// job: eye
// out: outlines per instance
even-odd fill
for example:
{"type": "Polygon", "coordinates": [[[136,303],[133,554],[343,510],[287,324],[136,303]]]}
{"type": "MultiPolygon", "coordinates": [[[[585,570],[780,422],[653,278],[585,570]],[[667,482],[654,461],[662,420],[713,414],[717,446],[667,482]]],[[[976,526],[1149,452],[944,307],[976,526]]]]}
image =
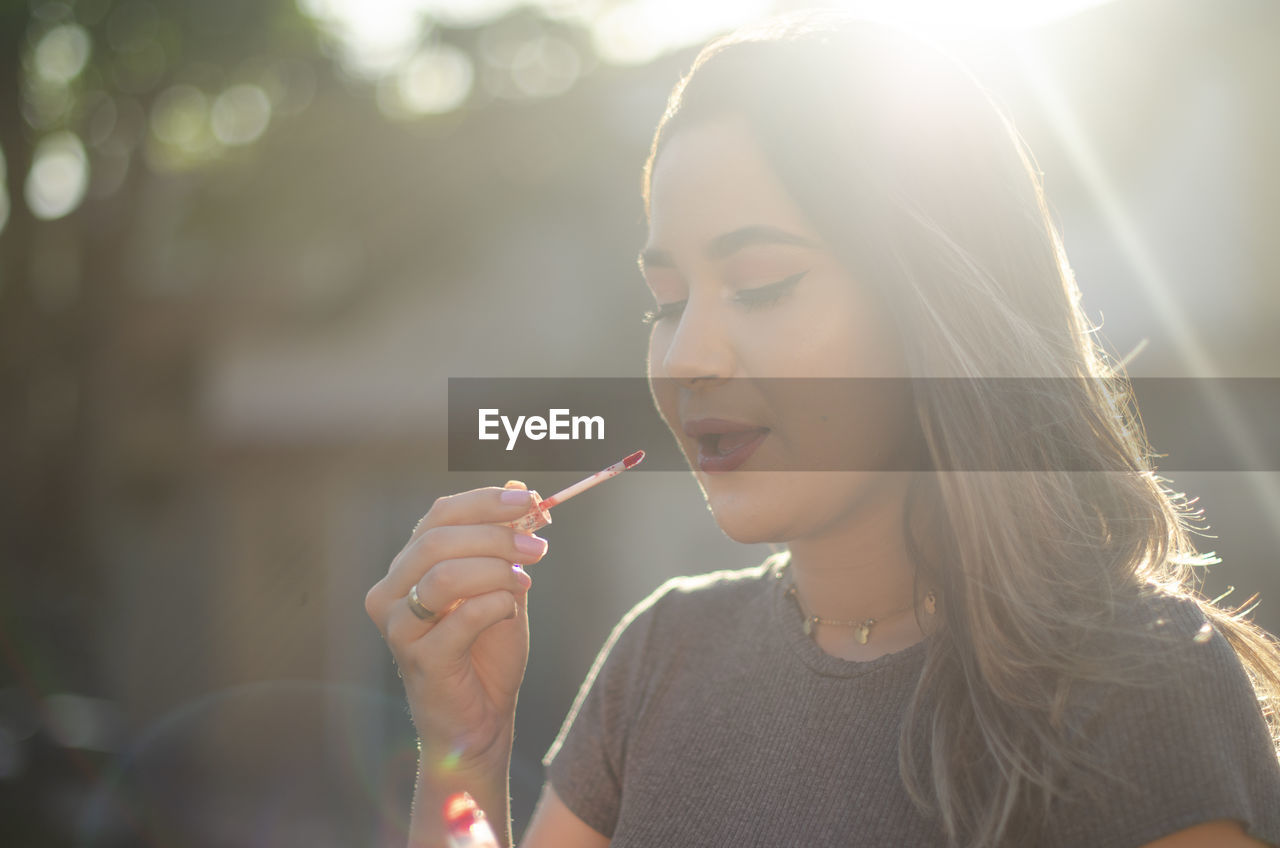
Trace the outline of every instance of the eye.
{"type": "Polygon", "coordinates": [[[675,301],[659,305],[656,310],[646,311],[642,317],[642,322],[647,325],[651,325],[663,319],[679,315],[683,310],[687,302],[687,298],[679,301],[675,301]]]}
{"type": "MultiPolygon", "coordinates": [[[[779,281],[762,286],[741,290],[735,294],[734,300],[749,310],[766,306],[777,302],[790,293],[794,286],[809,272],[805,271],[796,274],[779,281]]],[[[659,305],[657,309],[645,312],[641,321],[649,326],[664,319],[678,316],[686,306],[687,299],[659,305]]]]}
{"type": "Polygon", "coordinates": [[[777,302],[790,293],[795,286],[808,272],[806,271],[795,274],[777,282],[753,288],[742,290],[735,295],[735,300],[740,303],[748,309],[763,307],[777,302]]]}

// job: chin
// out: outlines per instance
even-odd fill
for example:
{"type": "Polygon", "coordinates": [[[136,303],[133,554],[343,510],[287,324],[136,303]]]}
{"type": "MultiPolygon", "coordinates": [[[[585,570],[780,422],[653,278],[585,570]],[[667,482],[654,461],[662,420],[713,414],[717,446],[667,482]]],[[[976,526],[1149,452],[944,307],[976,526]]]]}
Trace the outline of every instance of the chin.
{"type": "Polygon", "coordinates": [[[704,488],[708,508],[721,531],[735,542],[746,544],[775,543],[785,542],[794,536],[794,528],[788,527],[786,504],[776,502],[771,498],[755,496],[747,492],[722,493],[704,488]]]}
{"type": "Polygon", "coordinates": [[[712,512],[717,525],[723,533],[735,542],[746,545],[768,543],[781,543],[786,541],[785,533],[762,522],[741,518],[735,515],[726,515],[713,509],[712,512]]]}
{"type": "Polygon", "coordinates": [[[865,472],[831,472],[826,474],[762,471],[737,475],[697,476],[709,509],[722,532],[735,541],[745,544],[786,543],[821,532],[871,500],[884,498],[883,486],[886,481],[865,472]]]}

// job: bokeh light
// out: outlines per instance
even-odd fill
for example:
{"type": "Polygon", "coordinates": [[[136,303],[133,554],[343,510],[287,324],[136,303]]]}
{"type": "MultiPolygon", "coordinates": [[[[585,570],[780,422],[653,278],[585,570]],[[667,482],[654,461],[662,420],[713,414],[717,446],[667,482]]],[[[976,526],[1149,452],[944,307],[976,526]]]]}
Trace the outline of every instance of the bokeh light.
{"type": "Polygon", "coordinates": [[[465,51],[447,44],[441,44],[421,50],[393,77],[379,89],[379,106],[386,115],[396,117],[448,112],[459,107],[468,97],[472,89],[475,73],[471,59],[465,51]]]}
{"type": "Polygon", "coordinates": [[[88,31],[78,24],[65,24],[53,28],[39,40],[34,53],[35,69],[39,75],[50,82],[66,84],[76,78],[85,67],[91,53],[91,41],[88,31]]]}
{"type": "Polygon", "coordinates": [[[299,114],[311,103],[316,93],[317,83],[315,71],[306,61],[285,59],[275,62],[265,70],[259,83],[270,99],[273,115],[282,117],[299,114]]]}
{"type": "Polygon", "coordinates": [[[578,51],[565,40],[551,36],[544,36],[530,41],[523,45],[513,58],[511,69],[513,81],[520,91],[532,97],[547,97],[560,94],[568,90],[576,81],[582,66],[578,51]]]}
{"type": "Polygon", "coordinates": [[[214,101],[210,115],[212,132],[221,143],[232,146],[247,145],[257,140],[266,129],[270,120],[272,108],[270,99],[262,88],[256,85],[243,84],[234,86],[221,93],[214,101]]]}
{"type": "Polygon", "coordinates": [[[422,11],[446,26],[465,28],[475,27],[498,18],[519,4],[510,0],[419,0],[418,5],[422,11]]]}
{"type": "Polygon", "coordinates": [[[181,148],[195,149],[208,129],[209,115],[208,99],[202,91],[190,85],[180,84],[167,89],[157,96],[151,111],[151,128],[154,135],[164,143],[181,148]]]}
{"type": "Polygon", "coordinates": [[[615,6],[597,18],[594,23],[594,45],[603,60],[616,64],[640,64],[651,60],[669,50],[695,43],[766,13],[778,4],[767,0],[745,0],[689,4],[676,0],[633,0],[615,6]]]}
{"type": "MultiPolygon", "coordinates": [[[[616,4],[594,0],[539,0],[524,4],[511,0],[297,0],[299,8],[327,29],[349,74],[373,80],[395,75],[415,58],[415,51],[433,25],[467,29],[492,24],[522,6],[533,6],[549,19],[571,21],[587,29],[599,58],[617,65],[640,65],[672,50],[692,45],[733,27],[788,6],[778,0],[710,0],[691,4],[682,0],[625,0],[616,4]]],[[[1036,26],[1112,0],[972,0],[963,3],[946,0],[838,0],[824,5],[870,18],[926,30],[943,30],[949,33],[1036,26]]],[[[562,45],[541,45],[528,73],[516,76],[516,85],[529,96],[547,96],[546,92],[557,93],[573,83],[568,71],[572,63],[562,45]]]]}
{"type": "Polygon", "coordinates": [[[33,215],[40,219],[49,220],[60,218],[75,210],[84,198],[89,178],[89,162],[82,141],[73,133],[64,131],[46,136],[35,148],[32,165],[25,187],[25,200],[33,215]]]}
{"type": "Polygon", "coordinates": [[[339,46],[340,58],[348,72],[357,77],[376,79],[390,74],[411,58],[419,44],[424,15],[419,0],[298,0],[299,8],[325,26],[339,46]]]}

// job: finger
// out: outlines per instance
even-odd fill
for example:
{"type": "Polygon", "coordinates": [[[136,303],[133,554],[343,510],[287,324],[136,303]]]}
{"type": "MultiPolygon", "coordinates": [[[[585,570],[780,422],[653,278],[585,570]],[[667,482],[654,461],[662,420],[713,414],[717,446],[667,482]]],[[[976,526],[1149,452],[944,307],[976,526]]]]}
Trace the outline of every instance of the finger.
{"type": "Polygon", "coordinates": [[[444,663],[453,664],[466,658],[475,640],[488,628],[503,621],[514,618],[520,613],[520,607],[514,595],[504,590],[492,592],[468,598],[437,623],[430,633],[430,639],[437,645],[432,657],[444,663]]]}
{"type": "Polygon", "coordinates": [[[446,560],[474,557],[487,557],[501,559],[511,563],[531,564],[540,560],[548,551],[548,542],[540,537],[496,525],[479,524],[458,526],[449,525],[430,529],[408,545],[392,562],[386,579],[393,594],[403,595],[431,569],[446,560]]]}
{"type": "Polygon", "coordinates": [[[521,569],[504,560],[493,558],[467,558],[447,560],[430,569],[417,583],[419,600],[429,609],[436,611],[447,609],[458,600],[490,592],[499,589],[506,589],[514,595],[523,594],[531,584],[531,577],[521,569]]]}
{"type": "Polygon", "coordinates": [[[438,615],[434,619],[426,620],[419,618],[409,606],[406,598],[398,598],[387,611],[385,639],[395,656],[398,665],[404,668],[406,661],[417,656],[413,648],[417,641],[446,618],[453,611],[448,607],[439,608],[429,607],[438,615]]]}
{"type": "Polygon", "coordinates": [[[403,602],[411,587],[433,568],[452,559],[493,559],[501,562],[504,570],[513,564],[537,562],[546,554],[546,541],[532,535],[493,525],[472,525],[468,526],[435,528],[402,550],[393,561],[387,575],[373,586],[367,594],[365,604],[367,613],[386,637],[389,610],[395,605],[403,602]]]}
{"type": "Polygon", "coordinates": [[[416,526],[411,536],[411,541],[432,528],[450,525],[501,523],[518,519],[532,508],[532,497],[526,488],[509,488],[485,487],[465,492],[438,498],[416,526]]]}
{"type": "MultiPolygon", "coordinates": [[[[515,594],[515,598],[518,610],[522,614],[527,612],[528,598],[528,593],[531,588],[532,582],[531,576],[526,584],[524,583],[525,588],[523,592],[519,592],[515,594]]],[[[512,570],[516,573],[517,579],[520,579],[519,575],[524,574],[527,578],[527,574],[519,564],[512,564],[512,570]]]]}
{"type": "MultiPolygon", "coordinates": [[[[411,657],[413,653],[411,645],[435,627],[471,598],[484,596],[499,591],[505,591],[515,599],[517,614],[527,610],[527,592],[531,585],[531,577],[517,566],[500,562],[499,584],[482,586],[483,591],[464,590],[469,594],[443,600],[429,600],[419,589],[419,601],[428,609],[437,614],[432,619],[422,619],[412,610],[407,597],[397,599],[385,613],[384,637],[401,663],[401,657],[411,657]]],[[[447,591],[440,597],[445,597],[455,593],[447,591]]]]}
{"type": "Polygon", "coordinates": [[[504,486],[505,489],[514,489],[527,490],[527,486],[523,482],[516,480],[508,480],[504,486]]]}

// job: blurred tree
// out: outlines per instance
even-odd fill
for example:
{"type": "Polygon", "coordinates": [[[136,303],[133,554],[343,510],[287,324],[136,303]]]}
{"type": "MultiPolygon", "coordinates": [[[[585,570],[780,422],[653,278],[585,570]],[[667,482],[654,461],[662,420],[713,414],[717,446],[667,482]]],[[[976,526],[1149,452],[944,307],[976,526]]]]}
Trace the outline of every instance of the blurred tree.
{"type": "MultiPolygon", "coordinates": [[[[136,326],[120,320],[138,300],[139,269],[158,240],[142,238],[165,212],[156,203],[202,168],[255,142],[277,121],[302,110],[327,59],[316,29],[291,0],[80,0],[74,3],[7,0],[0,4],[0,422],[0,688],[12,709],[41,715],[40,698],[55,692],[93,692],[101,687],[95,653],[102,606],[102,565],[92,504],[105,493],[164,499],[175,482],[174,454],[187,446],[182,427],[148,428],[146,417],[161,407],[190,407],[199,322],[184,319],[138,338],[136,326]]],[[[68,818],[50,809],[50,799],[65,798],[87,779],[93,756],[68,749],[62,757],[46,733],[7,738],[0,810],[8,839],[21,844],[63,845],[68,818]]]]}

